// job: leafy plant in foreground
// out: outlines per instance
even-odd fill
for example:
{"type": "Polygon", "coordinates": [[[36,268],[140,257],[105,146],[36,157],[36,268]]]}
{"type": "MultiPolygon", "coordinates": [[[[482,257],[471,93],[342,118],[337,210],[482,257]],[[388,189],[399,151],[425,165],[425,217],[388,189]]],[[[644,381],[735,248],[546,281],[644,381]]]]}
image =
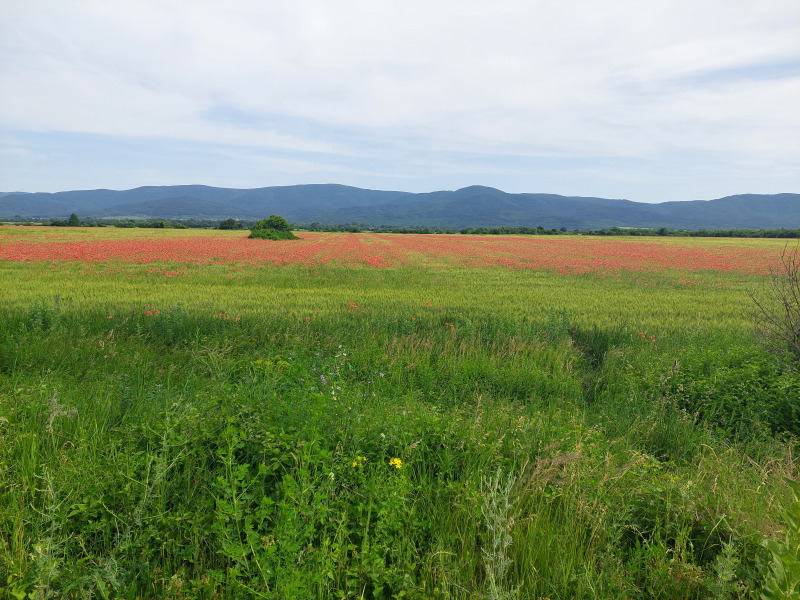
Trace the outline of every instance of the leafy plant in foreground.
{"type": "Polygon", "coordinates": [[[772,553],[773,558],[770,566],[770,573],[767,577],[761,595],[762,600],[784,600],[800,598],[800,482],[789,481],[795,502],[783,513],[788,527],[785,541],[766,540],[763,545],[772,553]]]}
{"type": "Polygon", "coordinates": [[[487,581],[488,597],[492,600],[510,600],[518,596],[519,589],[507,589],[506,572],[513,562],[508,556],[508,552],[513,540],[509,530],[513,527],[515,511],[513,502],[510,498],[515,479],[511,476],[503,480],[501,468],[497,468],[495,475],[483,479],[484,497],[481,511],[486,523],[487,531],[487,548],[483,549],[487,581]]]}

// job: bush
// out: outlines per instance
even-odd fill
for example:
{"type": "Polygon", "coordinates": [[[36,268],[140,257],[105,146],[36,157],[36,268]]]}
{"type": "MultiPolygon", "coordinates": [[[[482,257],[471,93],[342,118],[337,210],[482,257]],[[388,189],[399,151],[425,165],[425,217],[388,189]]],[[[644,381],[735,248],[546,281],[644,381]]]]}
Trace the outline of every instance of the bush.
{"type": "Polygon", "coordinates": [[[763,338],[775,352],[789,354],[796,362],[800,362],[800,257],[797,247],[791,251],[786,246],[781,255],[779,264],[772,270],[770,285],[763,294],[749,293],[756,306],[755,319],[759,331],[763,338]]]}
{"type": "Polygon", "coordinates": [[[299,239],[292,232],[292,226],[282,217],[276,215],[272,215],[267,219],[262,219],[254,223],[251,229],[250,239],[265,239],[276,240],[299,239]]]}
{"type": "Polygon", "coordinates": [[[300,239],[291,232],[288,232],[271,229],[253,229],[248,237],[252,239],[287,240],[300,239]]]}

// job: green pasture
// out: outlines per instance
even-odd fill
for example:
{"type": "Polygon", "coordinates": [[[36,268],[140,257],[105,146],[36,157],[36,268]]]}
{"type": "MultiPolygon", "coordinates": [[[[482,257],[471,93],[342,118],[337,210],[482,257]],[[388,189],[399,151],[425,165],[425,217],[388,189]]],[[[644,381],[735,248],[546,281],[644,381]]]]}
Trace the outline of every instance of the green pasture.
{"type": "MultiPolygon", "coordinates": [[[[766,350],[755,333],[750,296],[769,290],[769,277],[709,271],[567,275],[534,270],[397,267],[291,266],[3,262],[0,273],[0,598],[758,598],[773,573],[765,540],[784,541],[800,431],[800,381],[790,360],[766,350]]],[[[183,231],[145,235],[192,235],[183,231]]]]}

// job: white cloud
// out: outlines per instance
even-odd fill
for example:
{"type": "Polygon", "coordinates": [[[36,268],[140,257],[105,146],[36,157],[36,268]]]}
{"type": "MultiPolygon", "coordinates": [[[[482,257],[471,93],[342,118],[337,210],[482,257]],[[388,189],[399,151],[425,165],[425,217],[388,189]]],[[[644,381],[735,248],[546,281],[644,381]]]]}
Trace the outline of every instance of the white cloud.
{"type": "Polygon", "coordinates": [[[751,160],[785,169],[786,156],[800,162],[800,117],[800,4],[796,0],[504,1],[298,1],[294,2],[146,0],[109,1],[3,0],[0,9],[0,128],[12,131],[52,131],[202,142],[322,154],[370,157],[376,143],[390,160],[392,150],[417,146],[426,151],[543,156],[654,159],[676,149],[701,151],[739,163],[751,160]],[[252,117],[241,121],[207,118],[221,107],[252,117]],[[764,79],[752,75],[777,66],[777,73],[764,79]]]}

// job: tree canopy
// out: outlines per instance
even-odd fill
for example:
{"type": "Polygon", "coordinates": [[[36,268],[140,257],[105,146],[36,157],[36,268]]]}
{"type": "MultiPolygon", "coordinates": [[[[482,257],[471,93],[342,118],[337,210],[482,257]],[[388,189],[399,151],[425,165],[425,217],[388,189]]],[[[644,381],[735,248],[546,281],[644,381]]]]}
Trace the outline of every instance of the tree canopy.
{"type": "Polygon", "coordinates": [[[298,239],[292,232],[293,226],[282,217],[277,215],[270,215],[269,219],[262,219],[255,222],[251,228],[250,239],[269,239],[273,240],[298,239]]]}
{"type": "Polygon", "coordinates": [[[244,228],[238,221],[232,218],[227,218],[219,223],[218,229],[223,230],[236,230],[244,228]]]}

